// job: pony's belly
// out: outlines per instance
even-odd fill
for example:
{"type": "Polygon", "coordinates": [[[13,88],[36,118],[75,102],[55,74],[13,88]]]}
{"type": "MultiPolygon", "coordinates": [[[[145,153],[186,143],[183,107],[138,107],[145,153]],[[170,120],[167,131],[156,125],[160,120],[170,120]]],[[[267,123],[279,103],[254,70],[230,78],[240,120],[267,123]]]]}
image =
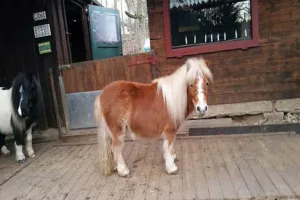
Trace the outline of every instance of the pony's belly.
{"type": "Polygon", "coordinates": [[[7,109],[0,108],[0,132],[3,134],[7,135],[12,134],[12,129],[10,119],[11,119],[11,115],[9,109],[5,108],[7,109]]]}
{"type": "Polygon", "coordinates": [[[13,134],[12,133],[12,128],[10,124],[10,117],[8,117],[7,120],[0,119],[0,133],[7,135],[13,134]]]}
{"type": "Polygon", "coordinates": [[[132,139],[135,140],[135,138],[146,138],[150,139],[157,138],[161,137],[163,131],[158,129],[158,128],[153,129],[153,128],[148,127],[145,127],[141,128],[130,128],[129,133],[132,139]]]}

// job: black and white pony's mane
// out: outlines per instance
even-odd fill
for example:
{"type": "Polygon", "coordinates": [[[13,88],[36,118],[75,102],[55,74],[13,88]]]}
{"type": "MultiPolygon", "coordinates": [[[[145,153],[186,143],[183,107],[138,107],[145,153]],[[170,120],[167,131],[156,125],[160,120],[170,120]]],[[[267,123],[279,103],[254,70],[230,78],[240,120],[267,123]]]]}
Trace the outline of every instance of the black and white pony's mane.
{"type": "Polygon", "coordinates": [[[12,83],[11,90],[11,98],[13,110],[13,114],[18,120],[18,121],[23,119],[18,110],[20,105],[21,97],[22,99],[21,93],[25,85],[28,87],[32,87],[32,88],[34,92],[32,95],[34,95],[34,102],[31,103],[35,106],[33,106],[33,110],[31,111],[30,115],[34,115],[38,114],[34,112],[39,112],[41,101],[41,91],[40,86],[38,82],[35,77],[31,74],[25,73],[19,73],[15,78],[12,83]]]}

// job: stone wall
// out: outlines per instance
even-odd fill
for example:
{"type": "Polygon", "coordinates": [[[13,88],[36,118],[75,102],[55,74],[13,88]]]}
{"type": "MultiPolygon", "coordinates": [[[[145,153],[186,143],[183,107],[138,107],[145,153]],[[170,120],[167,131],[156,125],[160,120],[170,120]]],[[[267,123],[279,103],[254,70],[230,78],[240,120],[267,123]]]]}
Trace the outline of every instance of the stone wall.
{"type": "Polygon", "coordinates": [[[222,118],[226,118],[230,117],[235,125],[251,125],[272,124],[295,123],[300,123],[300,98],[295,99],[280,100],[268,101],[261,101],[241,103],[230,104],[216,105],[210,105],[207,113],[203,116],[199,117],[194,113],[187,118],[191,119],[195,119],[222,118]]]}

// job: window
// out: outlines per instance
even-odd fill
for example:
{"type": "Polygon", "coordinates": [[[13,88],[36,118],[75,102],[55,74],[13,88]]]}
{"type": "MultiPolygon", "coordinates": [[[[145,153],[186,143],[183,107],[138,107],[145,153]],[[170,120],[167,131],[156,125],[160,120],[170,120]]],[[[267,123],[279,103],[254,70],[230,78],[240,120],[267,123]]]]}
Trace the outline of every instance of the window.
{"type": "Polygon", "coordinates": [[[115,14],[111,13],[102,13],[94,11],[93,13],[92,11],[91,22],[94,26],[93,33],[94,31],[96,42],[111,43],[118,43],[120,39],[119,39],[118,35],[117,22],[117,17],[115,14]]]}
{"type": "Polygon", "coordinates": [[[238,49],[244,49],[258,45],[258,25],[257,0],[163,0],[164,23],[166,46],[166,57],[179,57],[186,55],[212,52],[225,50],[238,49]]]}

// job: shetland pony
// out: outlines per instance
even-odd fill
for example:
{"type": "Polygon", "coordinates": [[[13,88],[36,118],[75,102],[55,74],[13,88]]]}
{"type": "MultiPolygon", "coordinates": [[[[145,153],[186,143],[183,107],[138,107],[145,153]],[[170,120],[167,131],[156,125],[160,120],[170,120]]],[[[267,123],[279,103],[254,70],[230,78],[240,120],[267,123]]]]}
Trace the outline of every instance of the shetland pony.
{"type": "Polygon", "coordinates": [[[188,115],[195,110],[199,115],[204,113],[208,110],[207,102],[208,84],[213,78],[212,74],[203,58],[190,58],[172,74],[153,80],[151,84],[145,84],[133,82],[121,81],[114,82],[106,86],[103,90],[102,94],[96,97],[94,105],[94,113],[98,128],[98,134],[101,160],[104,175],[110,175],[115,167],[120,177],[131,177],[131,173],[126,164],[123,158],[122,151],[124,135],[129,132],[133,137],[137,136],[143,138],[163,138],[163,155],[165,162],[165,169],[168,174],[173,174],[177,172],[177,167],[174,161],[176,157],[174,150],[174,143],[176,136],[176,131],[188,115]]]}
{"type": "Polygon", "coordinates": [[[38,83],[35,77],[31,74],[19,73],[14,79],[10,88],[0,88],[0,145],[1,153],[8,156],[10,152],[5,145],[5,136],[10,134],[14,134],[14,144],[16,152],[16,159],[19,163],[23,163],[25,161],[25,157],[23,153],[23,145],[25,145],[25,136],[26,138],[26,147],[27,153],[30,158],[36,156],[32,147],[32,129],[37,123],[38,116],[39,112],[41,97],[40,85],[38,83]]]}

